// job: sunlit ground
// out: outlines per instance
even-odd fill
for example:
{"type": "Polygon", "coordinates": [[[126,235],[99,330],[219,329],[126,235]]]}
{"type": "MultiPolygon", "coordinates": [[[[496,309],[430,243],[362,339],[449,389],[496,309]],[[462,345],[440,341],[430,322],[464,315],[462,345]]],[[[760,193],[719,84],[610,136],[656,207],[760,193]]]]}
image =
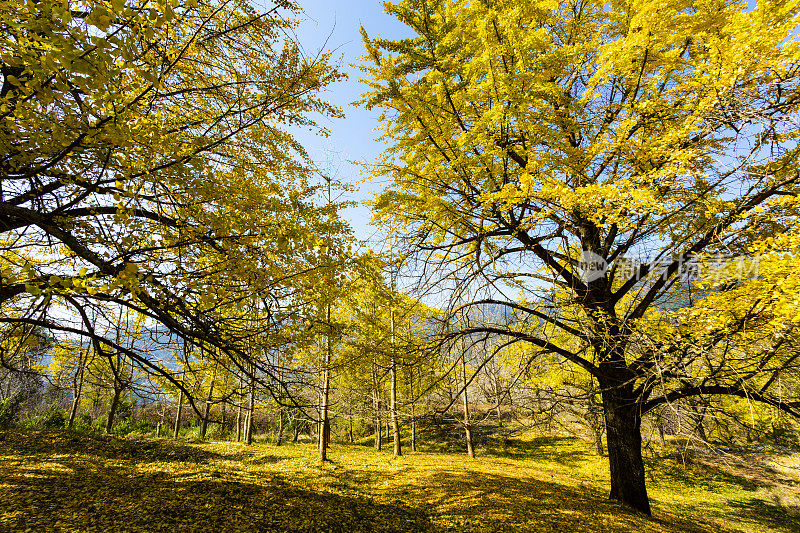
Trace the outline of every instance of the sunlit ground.
{"type": "Polygon", "coordinates": [[[9,432],[0,437],[0,531],[501,531],[728,532],[799,531],[800,457],[783,454],[755,454],[746,458],[697,455],[693,460],[675,451],[654,452],[660,459],[648,459],[648,483],[655,517],[645,518],[606,500],[608,473],[605,460],[596,456],[589,445],[577,439],[545,437],[489,441],[473,461],[461,453],[416,452],[394,459],[390,450],[378,452],[366,445],[332,445],[331,462],[320,468],[312,444],[271,445],[260,443],[250,447],[228,443],[175,443],[166,440],[89,437],[75,433],[9,432]]]}

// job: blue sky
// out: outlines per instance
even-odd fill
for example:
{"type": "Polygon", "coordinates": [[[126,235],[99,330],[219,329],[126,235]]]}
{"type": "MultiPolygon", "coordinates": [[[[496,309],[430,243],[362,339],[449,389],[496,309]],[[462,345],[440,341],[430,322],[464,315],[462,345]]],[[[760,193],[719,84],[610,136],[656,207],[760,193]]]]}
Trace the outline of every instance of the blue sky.
{"type": "MultiPolygon", "coordinates": [[[[375,160],[384,146],[375,139],[379,133],[375,130],[379,113],[350,105],[358,99],[366,86],[358,82],[360,72],[350,65],[357,63],[364,52],[358,27],[363,25],[370,36],[399,37],[408,35],[408,29],[392,17],[386,14],[379,0],[300,0],[305,16],[297,32],[297,36],[307,55],[312,55],[322,48],[333,52],[336,61],[350,77],[332,86],[322,96],[345,110],[346,119],[326,119],[320,122],[332,132],[327,140],[299,131],[296,136],[309,152],[311,156],[321,167],[325,167],[326,159],[330,159],[332,172],[342,181],[351,183],[359,189],[356,194],[347,198],[360,201],[369,197],[383,186],[378,183],[362,183],[367,176],[362,169],[350,161],[370,162],[375,160]]],[[[364,206],[347,210],[344,215],[351,223],[358,238],[367,239],[373,236],[374,229],[369,226],[370,210],[364,206]]]]}

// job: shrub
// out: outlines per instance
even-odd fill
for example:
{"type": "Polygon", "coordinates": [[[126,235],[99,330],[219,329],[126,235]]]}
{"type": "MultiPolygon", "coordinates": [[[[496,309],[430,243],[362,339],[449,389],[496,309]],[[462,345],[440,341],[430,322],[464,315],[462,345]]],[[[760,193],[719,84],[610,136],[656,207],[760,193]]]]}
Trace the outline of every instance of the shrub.
{"type": "Polygon", "coordinates": [[[0,430],[5,430],[13,426],[18,419],[21,405],[26,400],[26,394],[20,392],[1,402],[0,403],[0,430]]]}
{"type": "Polygon", "coordinates": [[[40,425],[41,429],[60,429],[66,427],[67,417],[63,411],[59,409],[51,409],[41,418],[40,425]]]}

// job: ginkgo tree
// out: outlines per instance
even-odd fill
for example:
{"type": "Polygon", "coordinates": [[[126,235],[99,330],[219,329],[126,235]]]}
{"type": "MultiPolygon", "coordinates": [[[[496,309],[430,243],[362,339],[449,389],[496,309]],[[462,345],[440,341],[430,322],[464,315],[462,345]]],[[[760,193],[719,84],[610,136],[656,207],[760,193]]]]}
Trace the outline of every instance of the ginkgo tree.
{"type": "MultiPolygon", "coordinates": [[[[309,158],[289,131],[299,128],[320,131],[310,116],[338,116],[341,111],[319,98],[319,91],[339,78],[324,52],[308,58],[290,36],[298,6],[281,0],[258,11],[246,0],[34,0],[0,3],[0,305],[0,321],[9,324],[33,324],[66,334],[91,337],[118,351],[113,341],[90,327],[76,327],[61,318],[82,315],[95,301],[125,307],[213,354],[216,349],[236,352],[228,358],[239,371],[252,374],[243,343],[246,318],[225,312],[255,294],[270,317],[258,326],[271,331],[292,318],[293,281],[311,271],[303,261],[312,256],[327,223],[314,206],[309,158]]],[[[121,351],[148,372],[161,373],[179,387],[180,380],[155,361],[131,350],[121,351]]]]}
{"type": "Polygon", "coordinates": [[[415,34],[400,41],[363,36],[367,52],[365,104],[382,110],[388,149],[374,170],[392,183],[374,204],[378,217],[401,230],[414,267],[473,306],[488,304],[508,307],[510,319],[474,325],[454,334],[490,333],[529,345],[531,354],[556,354],[592,376],[601,390],[611,476],[610,497],[650,514],[641,449],[641,416],[664,403],[699,395],[734,395],[797,414],[797,402],[777,395],[778,374],[798,369],[791,345],[798,318],[788,310],[796,301],[797,221],[800,45],[796,36],[799,3],[763,0],[754,5],[727,0],[705,2],[498,0],[402,0],[385,7],[415,34]],[[687,263],[704,264],[705,295],[677,310],[663,300],[685,277],[687,263]],[[729,260],[711,259],[731,254],[745,256],[750,266],[762,255],[761,270],[732,268],[729,260]]]}

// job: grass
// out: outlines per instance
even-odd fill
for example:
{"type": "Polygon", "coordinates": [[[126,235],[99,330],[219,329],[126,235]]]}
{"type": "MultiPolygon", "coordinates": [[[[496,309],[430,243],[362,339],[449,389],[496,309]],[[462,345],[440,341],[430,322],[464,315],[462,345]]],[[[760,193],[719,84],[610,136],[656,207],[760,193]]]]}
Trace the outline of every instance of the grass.
{"type": "Polygon", "coordinates": [[[688,458],[674,452],[648,462],[648,482],[655,518],[643,517],[607,500],[608,472],[605,460],[594,455],[589,444],[576,439],[548,437],[487,440],[475,461],[453,452],[417,452],[393,459],[390,450],[381,452],[359,445],[332,445],[331,462],[319,467],[312,444],[288,445],[172,442],[167,440],[90,437],[74,432],[26,432],[0,433],[0,531],[478,531],[717,532],[799,531],[800,518],[793,514],[800,491],[800,456],[758,456],[744,462],[716,457],[688,458]]]}

